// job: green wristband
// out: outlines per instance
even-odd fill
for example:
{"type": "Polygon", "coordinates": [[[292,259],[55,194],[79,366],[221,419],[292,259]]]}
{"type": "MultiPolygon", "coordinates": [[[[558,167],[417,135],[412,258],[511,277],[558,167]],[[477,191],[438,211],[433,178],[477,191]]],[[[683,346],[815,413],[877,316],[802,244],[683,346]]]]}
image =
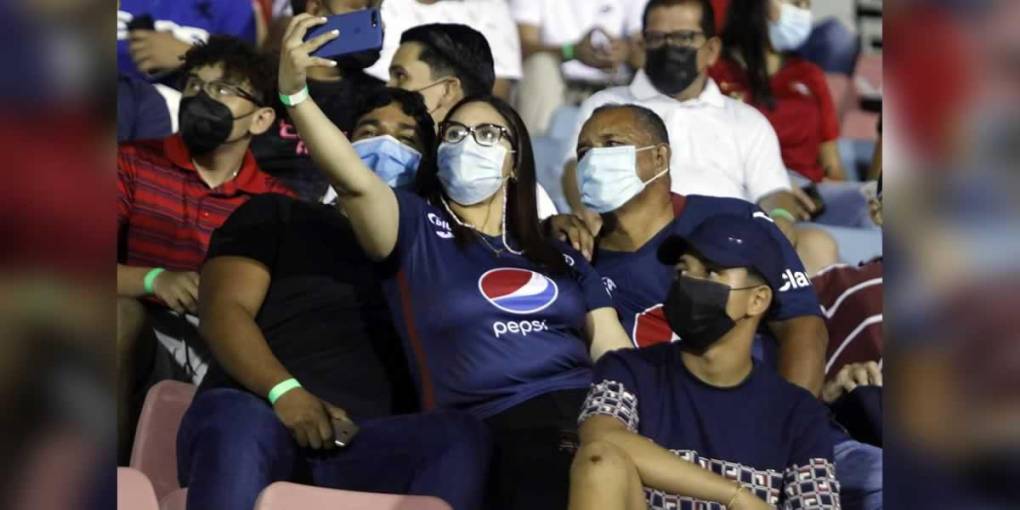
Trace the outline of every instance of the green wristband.
{"type": "Polygon", "coordinates": [[[573,44],[564,44],[561,48],[561,54],[564,61],[569,61],[575,59],[575,48],[573,44]]]}
{"type": "Polygon", "coordinates": [[[290,378],[279,383],[270,390],[268,394],[268,399],[271,405],[275,405],[275,402],[286,393],[296,388],[302,387],[300,383],[294,378],[290,378]]]}
{"type": "Polygon", "coordinates": [[[796,223],[796,219],[792,213],[787,210],[783,208],[774,208],[769,214],[770,217],[775,218],[782,218],[794,223],[796,223]]]}
{"type": "Polygon", "coordinates": [[[144,291],[148,294],[153,294],[154,292],[153,286],[155,280],[159,275],[165,271],[165,269],[157,267],[158,268],[154,268],[147,272],[143,279],[143,285],[144,291]]]}
{"type": "Polygon", "coordinates": [[[283,104],[289,107],[293,107],[299,104],[309,98],[309,90],[307,84],[303,88],[294,94],[288,95],[281,92],[279,94],[280,99],[283,104]]]}

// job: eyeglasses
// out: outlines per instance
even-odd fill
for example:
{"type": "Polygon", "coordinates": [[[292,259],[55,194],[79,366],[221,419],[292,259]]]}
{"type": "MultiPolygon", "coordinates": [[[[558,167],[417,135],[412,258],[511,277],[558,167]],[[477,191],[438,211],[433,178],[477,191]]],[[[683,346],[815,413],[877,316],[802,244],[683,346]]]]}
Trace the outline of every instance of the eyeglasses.
{"type": "Polygon", "coordinates": [[[505,127],[493,124],[481,124],[471,127],[455,121],[443,121],[440,125],[441,138],[443,142],[452,143],[459,143],[470,133],[478,144],[484,146],[495,146],[502,138],[506,138],[513,146],[515,145],[509,130],[505,127]]]}
{"type": "Polygon", "coordinates": [[[705,34],[701,31],[683,30],[679,31],[669,32],[645,31],[642,35],[646,46],[652,48],[657,48],[667,43],[676,46],[680,46],[695,47],[695,43],[699,37],[704,38],[705,34]]]}
{"type": "Polygon", "coordinates": [[[204,90],[208,95],[214,99],[222,99],[230,97],[240,97],[248,100],[260,106],[261,102],[253,94],[248,92],[236,85],[220,80],[215,80],[207,82],[194,75],[189,75],[182,91],[182,96],[187,97],[193,96],[204,90]]]}

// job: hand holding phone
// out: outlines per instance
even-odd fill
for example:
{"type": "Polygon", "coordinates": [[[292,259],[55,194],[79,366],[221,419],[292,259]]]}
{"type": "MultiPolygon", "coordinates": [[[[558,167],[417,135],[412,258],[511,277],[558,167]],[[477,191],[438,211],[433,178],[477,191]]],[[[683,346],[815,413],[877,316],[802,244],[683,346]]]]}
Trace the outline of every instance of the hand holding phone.
{"type": "Polygon", "coordinates": [[[353,421],[348,418],[339,419],[334,417],[332,420],[332,424],[334,435],[333,440],[335,445],[342,448],[348,446],[353,438],[358,433],[359,428],[353,421]]]}

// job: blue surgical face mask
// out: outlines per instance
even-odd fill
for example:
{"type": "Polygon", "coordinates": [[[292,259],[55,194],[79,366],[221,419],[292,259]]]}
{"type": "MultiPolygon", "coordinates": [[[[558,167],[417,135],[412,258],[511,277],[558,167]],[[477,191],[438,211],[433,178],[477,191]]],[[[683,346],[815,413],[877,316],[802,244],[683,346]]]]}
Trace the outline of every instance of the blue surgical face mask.
{"type": "Polygon", "coordinates": [[[412,185],[422,156],[420,152],[389,135],[383,135],[356,141],[352,145],[364,163],[371,169],[389,186],[395,188],[412,185]]]}
{"type": "Polygon", "coordinates": [[[800,8],[790,3],[782,2],[780,8],[780,16],[777,22],[768,22],[768,28],[769,36],[773,49],[780,52],[796,50],[804,44],[811,34],[813,21],[812,12],[808,9],[800,8]]]}
{"type": "Polygon", "coordinates": [[[504,146],[498,144],[486,147],[479,144],[469,135],[457,143],[442,142],[438,148],[437,155],[438,176],[448,197],[461,205],[468,206],[479,203],[492,196],[502,187],[504,180],[502,169],[507,150],[504,146]]]}
{"type": "Polygon", "coordinates": [[[599,213],[605,213],[615,210],[640,193],[648,184],[668,172],[668,167],[647,181],[642,181],[637,173],[637,152],[653,148],[657,146],[649,146],[638,149],[634,146],[596,147],[588,150],[579,162],[577,168],[581,183],[582,202],[589,208],[599,213]]]}

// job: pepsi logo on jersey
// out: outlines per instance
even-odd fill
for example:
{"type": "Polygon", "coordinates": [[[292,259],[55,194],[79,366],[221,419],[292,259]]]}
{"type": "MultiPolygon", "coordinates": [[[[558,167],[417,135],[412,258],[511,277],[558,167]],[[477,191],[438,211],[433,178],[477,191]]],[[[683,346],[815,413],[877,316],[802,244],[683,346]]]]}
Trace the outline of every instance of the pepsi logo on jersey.
{"type": "Polygon", "coordinates": [[[520,321],[497,321],[493,323],[493,332],[495,337],[499,338],[503,335],[509,333],[518,334],[525,336],[533,332],[548,331],[548,326],[545,320],[524,320],[520,321]]]}
{"type": "Polygon", "coordinates": [[[531,314],[542,310],[554,303],[558,296],[558,288],[555,282],[544,275],[530,270],[518,268],[497,268],[485,272],[479,279],[479,291],[488,302],[500,310],[516,314],[531,314]]]}
{"type": "MultiPolygon", "coordinates": [[[[514,314],[522,315],[535,313],[545,309],[554,303],[558,296],[558,288],[555,282],[546,276],[530,270],[518,268],[497,268],[485,272],[479,279],[479,291],[488,302],[500,310],[514,314]]],[[[514,334],[525,336],[531,333],[549,330],[545,320],[494,321],[492,328],[494,336],[498,338],[506,334],[514,334]]]]}

